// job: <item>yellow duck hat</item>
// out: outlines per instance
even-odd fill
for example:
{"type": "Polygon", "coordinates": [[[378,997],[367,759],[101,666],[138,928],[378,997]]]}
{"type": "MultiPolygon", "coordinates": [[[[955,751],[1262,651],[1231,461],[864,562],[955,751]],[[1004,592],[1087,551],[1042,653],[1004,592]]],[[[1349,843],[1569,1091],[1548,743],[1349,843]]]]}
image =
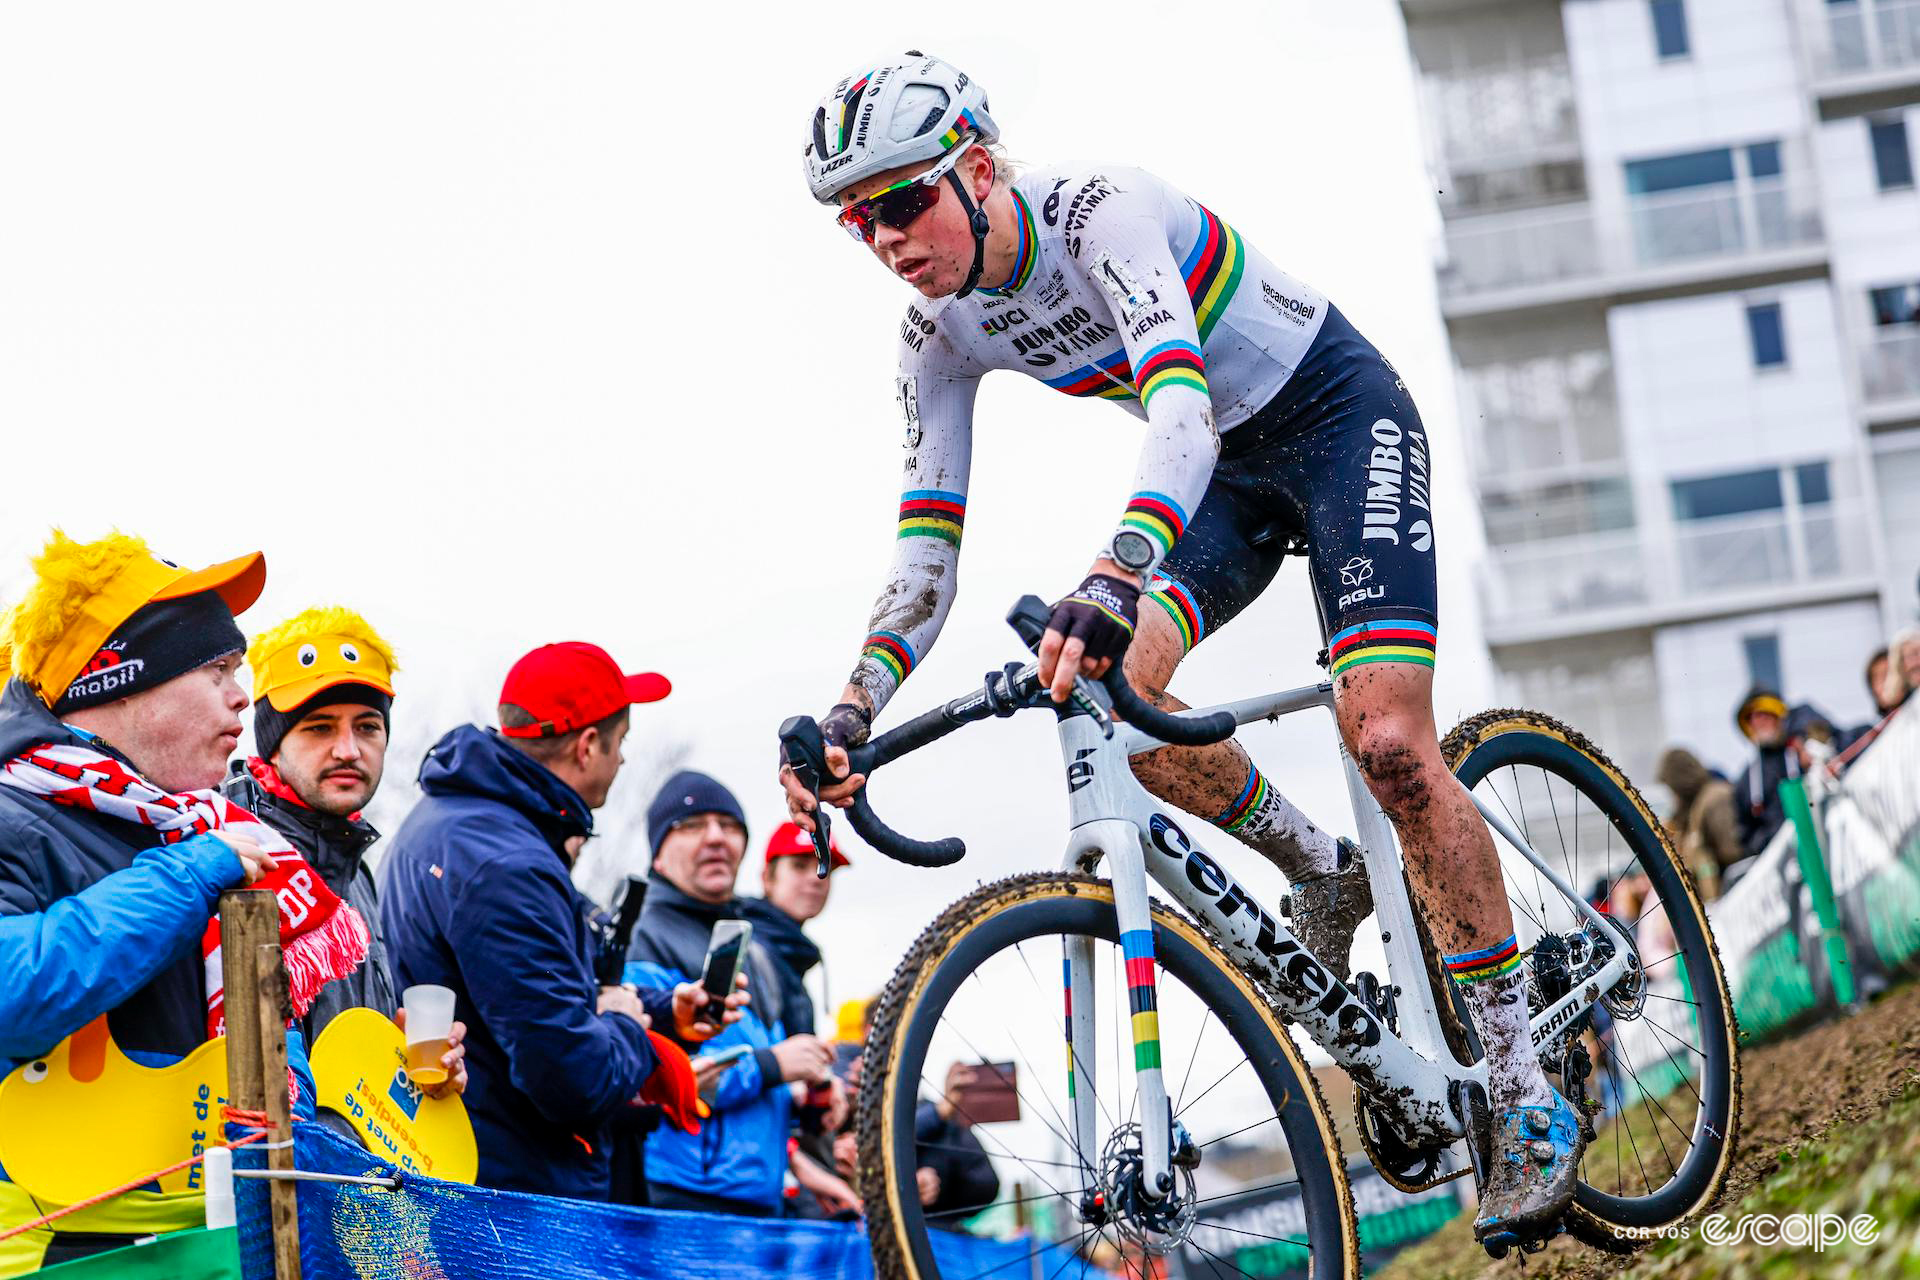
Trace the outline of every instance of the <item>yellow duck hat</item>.
{"type": "Polygon", "coordinates": [[[264,554],[254,552],[198,570],[188,570],[156,557],[143,539],[117,531],[83,544],[56,527],[39,556],[30,562],[36,576],[22,600],[7,614],[0,638],[0,678],[19,677],[48,705],[52,706],[116,630],[144,605],[210,591],[217,592],[235,616],[256,602],[266,582],[264,554]]]}
{"type": "Polygon", "coordinates": [[[344,683],[364,684],[393,697],[393,676],[399,669],[393,650],[361,615],[342,606],[311,607],[256,636],[249,645],[245,658],[253,674],[253,700],[266,699],[276,711],[291,712],[325,689],[344,683]]]}

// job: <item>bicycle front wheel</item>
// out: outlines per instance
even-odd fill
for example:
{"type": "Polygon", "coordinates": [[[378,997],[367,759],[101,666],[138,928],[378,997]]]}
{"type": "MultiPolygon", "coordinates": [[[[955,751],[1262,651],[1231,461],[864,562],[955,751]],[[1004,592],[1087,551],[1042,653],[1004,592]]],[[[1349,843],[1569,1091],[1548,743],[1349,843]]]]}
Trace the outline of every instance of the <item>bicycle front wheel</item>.
{"type": "Polygon", "coordinates": [[[1061,1280],[1093,1272],[1162,1273],[1154,1255],[1181,1251],[1225,1274],[1268,1274],[1310,1265],[1316,1278],[1359,1275],[1357,1228],[1335,1126],[1311,1073],[1263,991],[1194,922],[1153,903],[1161,1063],[1174,1118],[1190,1137],[1198,1162],[1176,1185],[1177,1213],[1161,1201],[1156,1229],[1144,1231],[1115,1200],[1103,1169],[1138,1147],[1139,1123],[1124,960],[1110,884],[1085,876],[1036,873],[985,885],[948,909],[921,936],[878,999],[865,1052],[858,1105],[859,1173],[877,1274],[887,1280],[1042,1274],[1061,1280]],[[1068,938],[1093,949],[1096,1130],[1090,1151],[1074,1135],[1068,1047],[1063,1032],[1062,956],[1068,938]],[[992,1191],[956,1196],[956,1187],[928,1183],[924,1170],[952,1169],[955,1154],[990,1162],[998,1181],[997,1209],[1030,1233],[1006,1257],[962,1254],[950,1236],[992,1191]],[[1017,1119],[968,1124],[967,1102],[947,1091],[948,1064],[1011,1063],[1017,1119]],[[1082,1215],[1090,1194],[1106,1188],[1108,1212],[1082,1215]]]}
{"type": "MultiPolygon", "coordinates": [[[[1442,752],[1460,782],[1510,823],[1544,861],[1624,929],[1638,954],[1627,978],[1605,994],[1576,1041],[1543,1049],[1543,1067],[1565,1096],[1583,1089],[1606,1106],[1581,1166],[1568,1225],[1573,1234],[1602,1247],[1627,1250],[1647,1240],[1652,1229],[1677,1223],[1703,1210],[1726,1183],[1739,1125],[1738,1027],[1708,918],[1696,886],[1640,794],[1603,753],[1578,732],[1540,713],[1510,710],[1486,712],[1458,725],[1443,741],[1442,752]]],[[[1536,1010],[1600,963],[1591,931],[1539,871],[1496,836],[1506,892],[1530,976],[1530,995],[1536,1010]]]]}

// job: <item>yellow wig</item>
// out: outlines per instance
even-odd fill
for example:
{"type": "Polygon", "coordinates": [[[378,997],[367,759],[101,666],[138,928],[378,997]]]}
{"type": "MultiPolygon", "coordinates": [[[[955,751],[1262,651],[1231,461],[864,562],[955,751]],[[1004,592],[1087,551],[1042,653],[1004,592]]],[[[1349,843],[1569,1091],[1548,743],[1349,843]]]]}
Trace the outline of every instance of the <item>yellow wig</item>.
{"type": "MultiPolygon", "coordinates": [[[[294,688],[301,692],[280,710],[286,710],[325,685],[351,680],[385,686],[392,673],[400,669],[392,649],[361,615],[338,605],[310,608],[253,637],[245,656],[253,674],[255,700],[294,688]],[[352,641],[371,659],[363,674],[355,670],[361,661],[343,665],[330,653],[314,668],[274,660],[289,649],[325,637],[352,641]]],[[[275,705],[286,698],[275,696],[275,705]]]]}
{"type": "MultiPolygon", "coordinates": [[[[40,678],[47,660],[103,588],[133,562],[154,556],[143,539],[117,531],[92,542],[79,543],[56,527],[41,554],[30,562],[36,576],[24,597],[6,617],[4,637],[0,641],[7,675],[17,674],[42,692],[40,678]]],[[[56,697],[66,685],[64,680],[51,693],[56,697]]]]}

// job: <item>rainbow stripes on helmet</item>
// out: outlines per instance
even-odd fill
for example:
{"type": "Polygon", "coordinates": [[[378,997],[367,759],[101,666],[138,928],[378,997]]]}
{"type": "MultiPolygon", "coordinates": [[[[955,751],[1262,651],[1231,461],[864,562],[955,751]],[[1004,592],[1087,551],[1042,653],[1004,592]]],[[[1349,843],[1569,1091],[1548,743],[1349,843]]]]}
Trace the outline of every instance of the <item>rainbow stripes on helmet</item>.
{"type": "Polygon", "coordinates": [[[1433,667],[1438,632],[1432,623],[1417,619],[1398,618],[1370,620],[1338,631],[1329,642],[1331,673],[1336,677],[1355,666],[1377,662],[1399,662],[1433,667]]]}
{"type": "Polygon", "coordinates": [[[931,490],[917,490],[903,493],[899,511],[897,538],[934,537],[956,547],[960,545],[965,514],[965,494],[931,490]]]}
{"type": "Polygon", "coordinates": [[[940,139],[942,147],[952,147],[960,141],[963,136],[980,134],[981,130],[970,109],[964,109],[957,115],[954,123],[940,139]]]}
{"type": "Polygon", "coordinates": [[[1516,937],[1510,934],[1506,939],[1487,948],[1443,957],[1450,974],[1457,983],[1469,984],[1497,979],[1515,971],[1520,967],[1521,959],[1516,937]]]}

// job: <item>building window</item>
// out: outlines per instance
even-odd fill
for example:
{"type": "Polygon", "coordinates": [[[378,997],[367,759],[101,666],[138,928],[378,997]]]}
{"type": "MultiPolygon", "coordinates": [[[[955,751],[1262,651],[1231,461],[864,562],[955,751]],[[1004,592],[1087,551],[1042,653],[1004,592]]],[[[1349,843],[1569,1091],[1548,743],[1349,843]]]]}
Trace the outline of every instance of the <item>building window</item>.
{"type": "Polygon", "coordinates": [[[1872,288],[1869,292],[1874,324],[1879,327],[1920,323],[1920,284],[1903,284],[1872,288]]]}
{"type": "Polygon", "coordinates": [[[1793,467],[1799,503],[1803,506],[1812,506],[1830,503],[1832,497],[1827,463],[1823,461],[1793,467]]]}
{"type": "Polygon", "coordinates": [[[1732,149],[1727,148],[1709,150],[1626,162],[1625,170],[1629,195],[1652,195],[1672,190],[1733,183],[1735,179],[1732,149]]]}
{"type": "Polygon", "coordinates": [[[1780,509],[1783,504],[1781,475],[1778,469],[1766,469],[1672,482],[1675,517],[1681,521],[1705,520],[1725,516],[1780,509]]]}
{"type": "Polygon", "coordinates": [[[1869,121],[1870,141],[1879,189],[1884,191],[1913,188],[1914,184],[1913,166],[1905,119],[1897,117],[1892,119],[1869,121]]]}
{"type": "Polygon", "coordinates": [[[1755,368],[1772,368],[1787,364],[1781,307],[1778,302],[1748,305],[1746,314],[1755,368]]]}
{"type": "Polygon", "coordinates": [[[1690,46],[1684,0],[1650,0],[1651,16],[1658,55],[1662,60],[1687,57],[1690,52],[1690,46]]]}
{"type": "Polygon", "coordinates": [[[1778,633],[1742,636],[1742,644],[1747,668],[1749,684],[1779,691],[1782,687],[1778,633]]]}

